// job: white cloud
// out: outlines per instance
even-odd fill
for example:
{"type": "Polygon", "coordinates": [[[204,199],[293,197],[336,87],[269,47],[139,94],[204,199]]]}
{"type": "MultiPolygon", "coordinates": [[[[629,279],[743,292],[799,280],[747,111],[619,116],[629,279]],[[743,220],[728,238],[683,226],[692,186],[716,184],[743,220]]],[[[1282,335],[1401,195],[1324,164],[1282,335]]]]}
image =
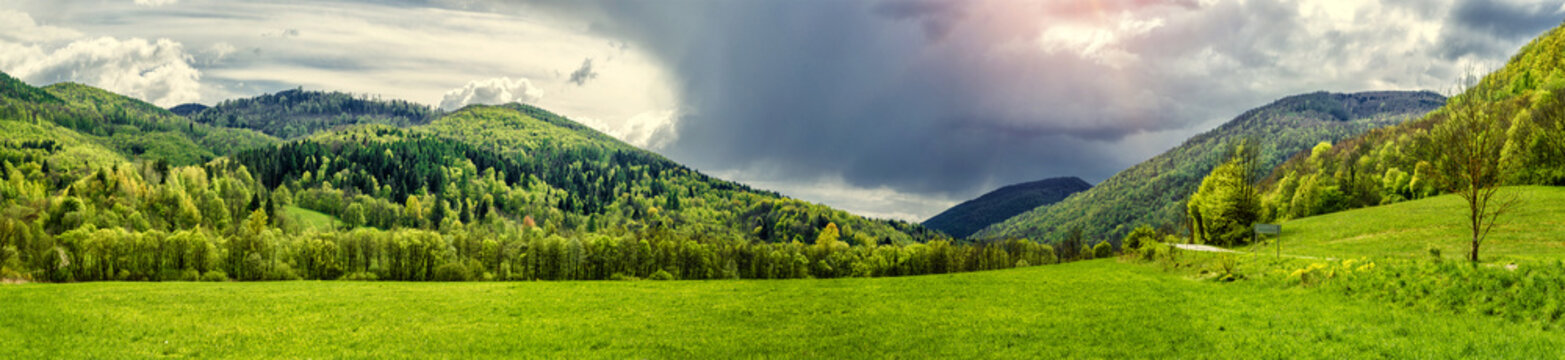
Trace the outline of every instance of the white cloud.
{"type": "Polygon", "coordinates": [[[450,90],[446,92],[440,104],[440,108],[448,110],[454,110],[470,104],[502,104],[514,102],[529,103],[534,103],[543,98],[544,90],[534,86],[530,80],[523,78],[513,80],[508,77],[502,77],[485,80],[476,80],[468,82],[464,87],[450,90]]]}
{"type": "Polygon", "coordinates": [[[631,117],[617,128],[609,130],[609,134],[629,143],[647,149],[658,150],[677,140],[677,121],[680,114],[673,110],[661,110],[644,112],[631,117]]]}
{"type": "Polygon", "coordinates": [[[713,176],[779,192],[787,196],[810,201],[830,200],[832,206],[866,217],[888,219],[895,219],[918,223],[958,203],[946,197],[904,192],[885,186],[865,187],[852,184],[839,175],[828,175],[805,181],[776,181],[778,177],[770,173],[775,170],[751,168],[728,171],[712,171],[713,176]]]}
{"type": "Polygon", "coordinates": [[[81,37],[81,33],[75,30],[67,28],[37,24],[29,14],[13,10],[0,9],[0,41],[29,42],[44,42],[71,39],[81,37]]]}
{"type": "Polygon", "coordinates": [[[211,65],[220,61],[237,52],[237,48],[233,45],[227,42],[218,42],[205,49],[202,53],[204,59],[203,62],[207,65],[211,65]]]}
{"type": "Polygon", "coordinates": [[[143,6],[149,6],[153,7],[165,5],[173,4],[178,2],[178,0],[134,0],[135,4],[143,6]]]}
{"type": "Polygon", "coordinates": [[[104,37],[81,39],[82,33],[74,29],[37,24],[29,14],[10,10],[0,10],[0,70],[29,83],[38,85],[62,82],[78,82],[137,98],[162,106],[169,106],[197,100],[200,95],[200,72],[190,65],[191,58],[180,43],[167,39],[152,41],[141,38],[120,39],[113,37],[104,37]],[[66,40],[73,40],[61,46],[57,45],[66,40]]]}
{"type": "Polygon", "coordinates": [[[1122,67],[1138,60],[1138,56],[1121,47],[1120,43],[1124,39],[1143,35],[1164,25],[1163,18],[1138,19],[1129,12],[1124,12],[1107,24],[1079,23],[1066,22],[1049,27],[1043,30],[1038,40],[1045,52],[1051,54],[1063,51],[1070,51],[1083,58],[1116,68],[1122,67]]]}

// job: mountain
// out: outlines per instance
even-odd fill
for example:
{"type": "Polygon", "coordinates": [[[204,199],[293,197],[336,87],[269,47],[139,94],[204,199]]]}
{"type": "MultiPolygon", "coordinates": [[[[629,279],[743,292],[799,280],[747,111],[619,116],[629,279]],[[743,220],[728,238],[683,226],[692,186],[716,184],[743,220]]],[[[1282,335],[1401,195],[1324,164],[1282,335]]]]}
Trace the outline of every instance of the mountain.
{"type": "Polygon", "coordinates": [[[218,126],[251,129],[283,139],[293,139],[323,130],[358,124],[387,124],[400,127],[425,124],[440,116],[440,112],[432,107],[403,100],[384,100],[374,97],[337,92],[306,91],[299,88],[243,99],[226,100],[212,107],[186,115],[199,122],[218,126]]]}
{"type": "Polygon", "coordinates": [[[1175,231],[1182,226],[1185,199],[1198,188],[1200,180],[1220,162],[1225,145],[1237,140],[1248,138],[1259,142],[1262,168],[1272,168],[1286,159],[1323,141],[1337,141],[1372,129],[1403,122],[1421,115],[1443,104],[1444,98],[1432,92],[1406,92],[1387,91],[1346,94],[1320,92],[1290,96],[1244,113],[1215,129],[1192,137],[1179,146],[1120,172],[1093,187],[1052,205],[1030,210],[975,233],[974,238],[1026,238],[1057,241],[1067,229],[1080,228],[1086,237],[1094,239],[1119,239],[1134,227],[1144,224],[1175,231]]]}
{"type": "Polygon", "coordinates": [[[189,116],[193,114],[198,113],[211,107],[197,103],[188,103],[175,106],[168,109],[171,113],[182,116],[189,116]]]}
{"type": "Polygon", "coordinates": [[[1089,189],[1091,185],[1077,177],[1060,177],[1010,185],[984,194],[977,198],[963,202],[932,217],[922,223],[926,227],[944,232],[956,238],[964,238],[992,224],[997,223],[1023,212],[1055,203],[1072,194],[1089,189]]]}
{"type": "Polygon", "coordinates": [[[1499,180],[1505,185],[1540,185],[1565,186],[1565,54],[1565,30],[1557,27],[1523,46],[1504,67],[1486,75],[1442,107],[1414,121],[1373,131],[1307,152],[1302,152],[1274,170],[1262,184],[1262,215],[1272,220],[1283,220],[1428,197],[1440,193],[1435,184],[1439,169],[1436,164],[1447,144],[1433,138],[1432,134],[1448,125],[1453,109],[1474,109],[1479,114],[1474,122],[1478,130],[1466,129],[1461,131],[1501,146],[1499,158],[1492,161],[1505,165],[1499,180]]]}

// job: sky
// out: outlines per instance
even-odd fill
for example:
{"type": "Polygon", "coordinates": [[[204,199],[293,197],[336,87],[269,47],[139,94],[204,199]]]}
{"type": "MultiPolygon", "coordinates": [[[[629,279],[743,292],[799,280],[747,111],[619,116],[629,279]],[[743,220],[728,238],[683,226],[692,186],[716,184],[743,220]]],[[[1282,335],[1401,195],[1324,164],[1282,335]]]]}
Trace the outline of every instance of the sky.
{"type": "Polygon", "coordinates": [[[1524,43],[1565,21],[1565,0],[1224,1],[1218,0],[722,1],[517,1],[451,0],[368,2],[344,1],[68,0],[0,0],[0,70],[37,86],[71,80],[167,106],[196,102],[205,104],[294,88],[345,91],[454,109],[472,103],[522,102],[540,106],[710,174],[874,217],[920,221],[954,204],[1010,183],[1074,175],[1094,184],[1240,114],[1284,96],[1315,91],[1448,90],[1464,75],[1495,70],[1524,43]]]}

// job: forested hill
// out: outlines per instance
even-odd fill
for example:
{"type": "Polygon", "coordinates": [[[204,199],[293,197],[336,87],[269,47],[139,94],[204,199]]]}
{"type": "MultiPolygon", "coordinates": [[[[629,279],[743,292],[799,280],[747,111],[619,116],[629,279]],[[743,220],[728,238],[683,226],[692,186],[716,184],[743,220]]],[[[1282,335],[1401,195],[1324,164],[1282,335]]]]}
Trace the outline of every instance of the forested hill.
{"type": "Polygon", "coordinates": [[[1283,220],[1427,197],[1440,193],[1434,181],[1442,148],[1454,139],[1438,139],[1436,134],[1466,133],[1498,147],[1498,160],[1504,170],[1500,180],[1503,185],[1565,185],[1565,30],[1557,27],[1522,47],[1504,67],[1485,76],[1441,108],[1416,121],[1373,131],[1301,154],[1275,169],[1262,185],[1262,219],[1283,220]],[[1465,123],[1450,121],[1452,111],[1469,111],[1478,114],[1465,123]]]}
{"type": "Polygon", "coordinates": [[[1291,96],[1246,112],[1213,130],[1194,136],[1179,146],[1120,172],[1091,188],[1050,206],[1036,208],[979,231],[974,238],[1030,238],[1056,242],[1069,229],[1080,228],[1088,239],[1119,239],[1134,227],[1144,224],[1171,230],[1181,227],[1185,199],[1199,187],[1199,181],[1219,163],[1226,145],[1240,139],[1249,138],[1259,142],[1262,167],[1268,169],[1278,165],[1291,156],[1324,141],[1337,141],[1366,131],[1416,118],[1441,105],[1444,99],[1441,95],[1427,92],[1368,92],[1345,94],[1320,92],[1291,96]]]}
{"type": "Polygon", "coordinates": [[[1048,247],[1026,242],[962,244],[914,223],[869,218],[710,177],[651,152],[630,145],[542,109],[524,105],[470,106],[423,124],[343,124],[286,142],[249,129],[213,127],[137,100],[80,84],[58,84],[40,88],[0,76],[0,161],[0,278],[26,281],[291,279],[498,280],[649,278],[672,279],[890,276],[1006,268],[1059,261],[1048,247]]]}
{"type": "Polygon", "coordinates": [[[226,100],[212,107],[193,112],[185,115],[202,123],[219,126],[251,129],[284,139],[292,139],[319,131],[353,124],[385,124],[402,127],[427,123],[440,115],[439,111],[428,106],[402,100],[384,100],[367,96],[337,92],[305,91],[300,88],[250,98],[226,100]]]}
{"type": "Polygon", "coordinates": [[[1089,189],[1091,185],[1077,177],[1059,177],[1005,186],[984,194],[977,198],[966,201],[942,212],[923,222],[923,226],[942,231],[956,238],[964,238],[992,224],[1000,222],[1023,212],[1055,203],[1072,194],[1089,189]]]}
{"type": "Polygon", "coordinates": [[[197,123],[145,102],[81,84],[59,83],[40,88],[31,86],[0,72],[0,115],[17,121],[4,124],[8,141],[19,142],[34,140],[87,145],[96,150],[87,151],[84,147],[64,147],[46,156],[56,160],[53,165],[71,168],[104,164],[126,158],[162,161],[174,165],[198,164],[243,149],[274,144],[277,140],[266,135],[247,130],[215,127],[197,123]]]}
{"type": "Polygon", "coordinates": [[[451,113],[428,125],[409,128],[366,126],[326,132],[278,147],[247,152],[236,156],[268,188],[284,187],[299,195],[299,206],[344,219],[348,224],[390,228],[401,225],[394,218],[367,215],[413,211],[426,213],[424,225],[438,227],[447,219],[470,223],[491,217],[518,222],[528,219],[552,229],[582,233],[638,231],[657,225],[690,236],[777,242],[812,242],[828,224],[836,224],[842,239],[851,244],[912,243],[934,235],[919,225],[887,220],[874,220],[710,177],[654,154],[634,147],[546,111],[525,105],[491,106],[473,105],[451,113]]]}

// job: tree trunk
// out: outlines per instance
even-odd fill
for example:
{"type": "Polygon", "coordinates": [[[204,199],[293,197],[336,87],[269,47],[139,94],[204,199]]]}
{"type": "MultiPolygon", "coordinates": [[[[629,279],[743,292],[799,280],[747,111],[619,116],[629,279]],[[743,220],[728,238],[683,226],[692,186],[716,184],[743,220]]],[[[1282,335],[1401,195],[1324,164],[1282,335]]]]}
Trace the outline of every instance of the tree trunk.
{"type": "Polygon", "coordinates": [[[1478,256],[1479,250],[1479,246],[1480,246],[1479,242],[1476,238],[1471,242],[1471,246],[1470,261],[1476,263],[1479,261],[1478,256]]]}

